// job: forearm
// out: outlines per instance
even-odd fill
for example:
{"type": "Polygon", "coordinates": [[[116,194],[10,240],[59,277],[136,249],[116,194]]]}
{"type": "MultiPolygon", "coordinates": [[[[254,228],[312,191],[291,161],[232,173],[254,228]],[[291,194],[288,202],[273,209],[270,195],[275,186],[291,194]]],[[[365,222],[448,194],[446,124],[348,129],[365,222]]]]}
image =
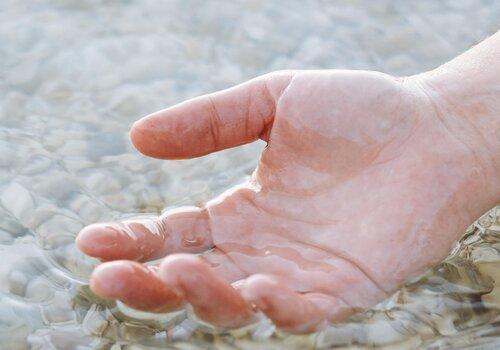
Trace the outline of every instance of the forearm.
{"type": "Polygon", "coordinates": [[[500,38],[500,31],[458,57],[432,71],[414,77],[425,87],[426,91],[433,100],[446,127],[462,142],[469,148],[477,163],[470,166],[477,166],[480,171],[479,177],[484,177],[484,187],[481,194],[488,205],[492,206],[500,202],[500,38]]]}

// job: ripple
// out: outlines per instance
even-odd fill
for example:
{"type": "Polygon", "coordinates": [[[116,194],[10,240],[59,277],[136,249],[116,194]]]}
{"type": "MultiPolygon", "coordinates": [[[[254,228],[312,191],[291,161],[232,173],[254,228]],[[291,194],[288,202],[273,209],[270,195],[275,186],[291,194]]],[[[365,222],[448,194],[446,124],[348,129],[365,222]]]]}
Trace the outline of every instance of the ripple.
{"type": "Polygon", "coordinates": [[[38,1],[29,5],[15,0],[4,0],[0,14],[0,169],[0,308],[0,343],[9,349],[118,349],[124,346],[189,349],[218,348],[324,348],[357,346],[430,349],[474,345],[486,349],[498,347],[500,292],[500,208],[495,209],[470,228],[447,260],[369,311],[311,336],[292,336],[277,331],[264,317],[257,325],[231,332],[213,329],[186,313],[153,317],[95,297],[85,284],[97,261],[83,256],[74,246],[74,236],[86,224],[134,215],[158,214],[164,208],[202,203],[251,174],[263,145],[254,144],[189,161],[160,162],[139,156],[128,141],[128,127],[140,116],[207,91],[224,88],[267,71],[286,68],[337,68],[374,69],[396,74],[411,74],[438,65],[495,31],[500,13],[500,6],[489,1],[448,1],[392,2],[299,1],[275,2],[256,1],[240,2],[166,1],[38,1]]]}

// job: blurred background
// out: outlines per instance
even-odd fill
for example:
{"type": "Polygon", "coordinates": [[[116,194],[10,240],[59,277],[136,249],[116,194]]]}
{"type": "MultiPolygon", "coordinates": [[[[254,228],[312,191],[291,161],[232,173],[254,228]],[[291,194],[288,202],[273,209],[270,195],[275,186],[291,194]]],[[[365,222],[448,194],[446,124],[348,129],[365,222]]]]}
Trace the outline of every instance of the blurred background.
{"type": "Polygon", "coordinates": [[[500,281],[500,209],[493,210],[472,226],[448,259],[377,307],[346,322],[310,336],[291,336],[279,333],[267,322],[233,332],[219,332],[183,313],[155,318],[94,297],[85,284],[96,261],[83,257],[74,247],[74,236],[86,224],[144,213],[155,214],[168,207],[187,204],[200,204],[251,174],[263,145],[258,143],[189,161],[162,161],[146,159],[134,151],[127,137],[130,124],[139,117],[194,96],[230,86],[272,70],[291,68],[296,69],[340,68],[377,70],[396,75],[408,75],[437,67],[499,29],[500,2],[493,0],[356,1],[296,0],[271,1],[119,0],[0,0],[0,260],[0,349],[235,349],[366,348],[461,348],[494,349],[500,347],[500,291],[494,282],[500,281]]]}

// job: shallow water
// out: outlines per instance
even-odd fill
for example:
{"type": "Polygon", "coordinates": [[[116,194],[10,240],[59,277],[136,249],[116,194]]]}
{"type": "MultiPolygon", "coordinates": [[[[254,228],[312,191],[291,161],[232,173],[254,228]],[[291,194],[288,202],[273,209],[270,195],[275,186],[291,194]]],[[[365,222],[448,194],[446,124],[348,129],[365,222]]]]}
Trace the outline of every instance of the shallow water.
{"type": "Polygon", "coordinates": [[[469,229],[459,245],[446,261],[372,310],[345,323],[311,336],[291,336],[275,332],[268,322],[230,333],[216,332],[181,313],[156,319],[95,298],[85,285],[95,261],[85,257],[74,248],[74,236],[85,224],[124,217],[133,213],[157,213],[166,207],[201,203],[248,176],[256,164],[262,144],[251,145],[194,160],[164,162],[142,158],[131,148],[127,134],[130,123],[140,116],[201,93],[230,86],[261,73],[284,68],[333,68],[375,69],[395,74],[410,74],[437,66],[498,29],[500,3],[492,1],[273,1],[85,1],[69,0],[28,2],[4,0],[0,3],[0,258],[0,349],[135,349],[155,347],[189,349],[216,347],[222,349],[337,347],[421,348],[425,349],[473,347],[485,349],[500,347],[500,290],[495,285],[500,279],[500,211],[499,207],[469,229]]]}

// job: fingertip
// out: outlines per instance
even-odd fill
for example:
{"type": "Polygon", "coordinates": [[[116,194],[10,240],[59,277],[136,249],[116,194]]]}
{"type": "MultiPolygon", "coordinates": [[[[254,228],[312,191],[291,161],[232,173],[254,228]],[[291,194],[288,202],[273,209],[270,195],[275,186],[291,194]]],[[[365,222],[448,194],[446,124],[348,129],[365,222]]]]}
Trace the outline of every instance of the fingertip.
{"type": "Polygon", "coordinates": [[[152,312],[165,312],[177,310],[183,303],[182,295],[163,283],[152,270],[136,262],[123,260],[100,264],[94,271],[91,276],[90,285],[90,289],[96,294],[106,299],[118,299],[133,308],[140,310],[152,312]]]}
{"type": "Polygon", "coordinates": [[[93,224],[83,228],[78,234],[76,238],[76,244],[79,250],[92,257],[101,258],[105,260],[109,255],[110,252],[115,251],[119,248],[119,240],[118,236],[119,234],[116,230],[111,228],[110,225],[104,224],[93,224]]]}
{"type": "Polygon", "coordinates": [[[199,127],[191,125],[179,115],[176,108],[171,108],[166,110],[162,110],[141,118],[132,125],[130,132],[130,138],[133,145],[140,153],[153,158],[162,159],[182,159],[191,158],[203,154],[197,154],[201,151],[192,150],[199,140],[193,137],[193,130],[196,131],[199,127]]]}
{"type": "Polygon", "coordinates": [[[138,120],[134,122],[130,128],[129,135],[132,144],[140,153],[140,148],[139,150],[140,144],[140,136],[141,138],[140,131],[140,120],[138,120]]]}
{"type": "Polygon", "coordinates": [[[76,240],[76,244],[80,251],[92,257],[98,258],[104,261],[119,260],[124,259],[142,261],[155,258],[163,254],[165,239],[165,233],[157,223],[156,219],[145,218],[140,220],[131,221],[127,221],[120,223],[101,223],[89,225],[81,230],[77,236],[76,240]]]}
{"type": "Polygon", "coordinates": [[[158,149],[155,141],[156,137],[153,131],[153,127],[150,116],[146,116],[133,123],[133,124],[130,130],[130,138],[133,145],[139,152],[145,155],[156,158],[161,158],[158,153],[158,149]]]}
{"type": "Polygon", "coordinates": [[[132,266],[126,264],[122,261],[112,261],[114,262],[103,263],[95,268],[91,275],[89,286],[94,293],[104,298],[109,299],[117,298],[121,290],[124,283],[122,279],[126,273],[125,269],[131,271],[132,266]]]}

